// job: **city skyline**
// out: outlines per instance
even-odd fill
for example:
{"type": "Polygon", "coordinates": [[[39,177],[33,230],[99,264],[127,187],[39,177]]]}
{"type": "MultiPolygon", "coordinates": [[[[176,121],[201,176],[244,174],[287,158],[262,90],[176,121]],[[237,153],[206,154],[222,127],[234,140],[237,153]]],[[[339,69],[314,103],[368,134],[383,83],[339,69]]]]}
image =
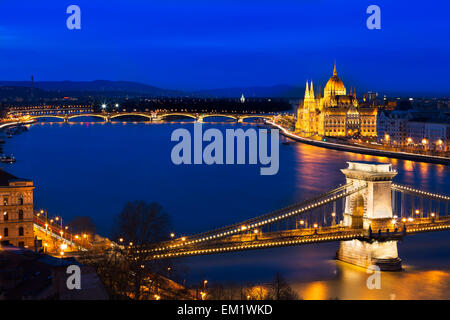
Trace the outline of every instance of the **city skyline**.
{"type": "Polygon", "coordinates": [[[240,2],[221,2],[210,5],[200,0],[183,5],[177,1],[152,4],[137,2],[132,6],[120,0],[113,5],[100,1],[78,1],[81,11],[81,30],[67,30],[65,23],[68,16],[65,5],[49,0],[38,6],[27,0],[16,4],[0,4],[1,12],[15,13],[3,16],[0,26],[1,59],[9,62],[0,67],[1,80],[28,80],[33,74],[36,81],[87,81],[100,79],[134,81],[162,88],[191,91],[233,87],[290,85],[302,88],[306,79],[327,79],[330,64],[336,61],[348,84],[366,91],[444,95],[449,94],[449,65],[446,61],[450,48],[444,39],[449,30],[445,15],[449,4],[421,4],[414,2],[392,4],[381,2],[381,30],[369,30],[366,26],[368,1],[345,6],[328,1],[317,3],[284,1],[281,5],[268,1],[258,4],[252,1],[240,2]],[[428,15],[422,17],[423,6],[430,6],[428,15]]]}

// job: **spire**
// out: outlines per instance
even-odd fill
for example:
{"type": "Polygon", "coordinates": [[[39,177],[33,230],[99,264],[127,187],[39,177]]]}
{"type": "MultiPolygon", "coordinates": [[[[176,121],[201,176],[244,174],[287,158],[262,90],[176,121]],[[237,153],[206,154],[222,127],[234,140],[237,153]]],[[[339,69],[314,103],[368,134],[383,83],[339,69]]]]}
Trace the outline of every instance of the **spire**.
{"type": "Polygon", "coordinates": [[[306,81],[305,97],[305,98],[309,98],[309,96],[310,94],[308,81],[306,81]]]}
{"type": "Polygon", "coordinates": [[[313,86],[313,82],[311,79],[310,92],[310,98],[313,98],[314,100],[314,91],[313,86]]]}
{"type": "Polygon", "coordinates": [[[336,64],[336,60],[334,63],[334,65],[333,76],[337,76],[336,64]]]}

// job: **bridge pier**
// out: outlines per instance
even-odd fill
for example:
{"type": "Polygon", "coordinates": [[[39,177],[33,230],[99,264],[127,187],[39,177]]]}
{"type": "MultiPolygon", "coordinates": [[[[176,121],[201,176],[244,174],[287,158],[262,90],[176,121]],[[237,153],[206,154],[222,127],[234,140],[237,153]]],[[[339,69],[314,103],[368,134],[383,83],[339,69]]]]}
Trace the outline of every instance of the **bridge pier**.
{"type": "Polygon", "coordinates": [[[347,183],[352,183],[352,186],[367,185],[367,187],[351,195],[346,198],[343,225],[355,229],[360,229],[366,236],[361,239],[357,239],[346,241],[341,241],[339,249],[337,252],[337,259],[362,267],[366,268],[373,265],[377,266],[383,271],[394,271],[401,270],[401,260],[398,256],[397,241],[394,237],[388,237],[384,238],[373,236],[381,232],[385,234],[389,230],[394,231],[393,216],[391,201],[391,186],[393,177],[397,174],[390,164],[363,162],[348,162],[348,168],[340,170],[346,175],[347,183]]]}

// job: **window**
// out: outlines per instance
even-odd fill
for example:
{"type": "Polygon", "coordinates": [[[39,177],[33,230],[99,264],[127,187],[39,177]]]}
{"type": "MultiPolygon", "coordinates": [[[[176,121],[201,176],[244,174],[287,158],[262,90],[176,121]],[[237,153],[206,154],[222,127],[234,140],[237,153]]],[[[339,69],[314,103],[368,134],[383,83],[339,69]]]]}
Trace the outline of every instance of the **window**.
{"type": "Polygon", "coordinates": [[[20,209],[18,212],[18,218],[19,220],[23,220],[23,210],[20,209]]]}
{"type": "Polygon", "coordinates": [[[3,202],[5,206],[8,205],[8,197],[3,197],[3,202]]]}
{"type": "Polygon", "coordinates": [[[9,234],[8,229],[9,228],[4,228],[4,236],[7,237],[8,237],[8,232],[9,234]]]}
{"type": "Polygon", "coordinates": [[[20,194],[18,200],[19,204],[18,202],[19,205],[23,205],[24,201],[23,200],[23,196],[21,195],[20,194]]]}
{"type": "Polygon", "coordinates": [[[3,213],[4,221],[8,221],[9,217],[7,212],[6,211],[3,213]]]}
{"type": "Polygon", "coordinates": [[[21,241],[19,243],[18,241],[18,246],[23,248],[24,247],[24,243],[25,242],[21,241]]]}
{"type": "Polygon", "coordinates": [[[19,236],[23,236],[24,235],[24,231],[23,227],[19,227],[19,236]]]}

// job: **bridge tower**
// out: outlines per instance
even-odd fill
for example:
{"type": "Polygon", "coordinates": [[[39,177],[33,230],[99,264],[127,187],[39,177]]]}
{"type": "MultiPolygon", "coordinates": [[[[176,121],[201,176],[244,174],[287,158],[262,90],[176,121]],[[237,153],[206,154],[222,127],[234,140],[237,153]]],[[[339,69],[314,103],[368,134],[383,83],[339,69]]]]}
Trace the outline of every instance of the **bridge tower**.
{"type": "Polygon", "coordinates": [[[366,188],[347,197],[345,201],[345,207],[343,225],[355,229],[360,229],[365,236],[361,240],[357,239],[348,241],[342,241],[336,257],[340,260],[366,268],[372,265],[378,266],[381,270],[392,271],[401,269],[401,260],[398,256],[397,245],[397,241],[395,237],[389,237],[389,231],[394,231],[392,206],[391,197],[391,189],[392,179],[396,176],[397,172],[393,170],[391,164],[368,162],[348,162],[348,168],[341,170],[346,177],[347,183],[352,183],[352,188],[356,186],[366,185],[366,188]],[[381,234],[385,235],[382,238],[377,236],[381,234]]]}

